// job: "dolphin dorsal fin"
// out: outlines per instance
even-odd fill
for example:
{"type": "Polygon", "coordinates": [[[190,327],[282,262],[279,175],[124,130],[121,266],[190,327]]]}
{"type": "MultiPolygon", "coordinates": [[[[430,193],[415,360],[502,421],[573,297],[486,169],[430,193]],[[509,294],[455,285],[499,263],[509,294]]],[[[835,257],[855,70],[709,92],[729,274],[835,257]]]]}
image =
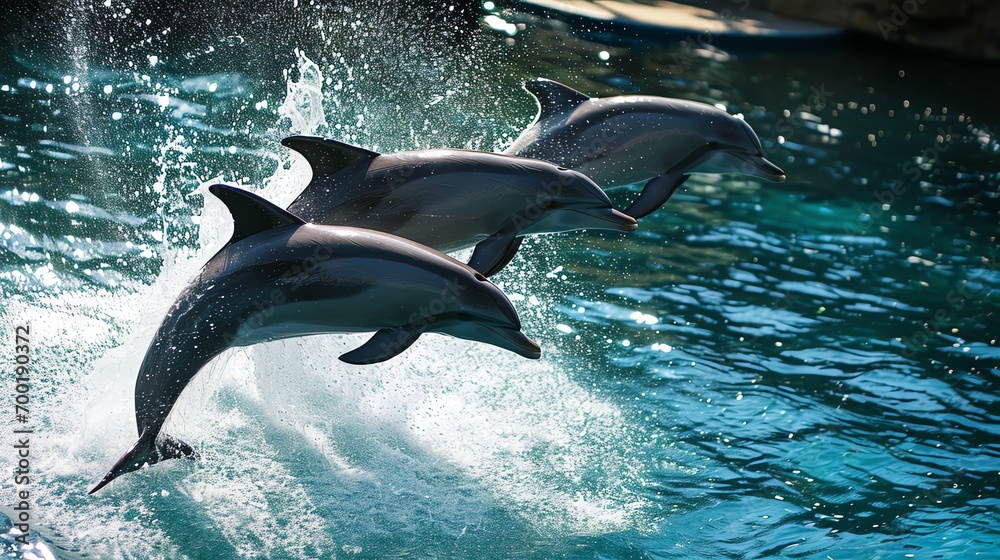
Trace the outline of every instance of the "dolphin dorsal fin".
{"type": "Polygon", "coordinates": [[[282,139],[281,144],[298,152],[307,160],[312,169],[314,181],[339,172],[358,162],[369,162],[382,154],[334,140],[311,136],[293,136],[282,139]]]}
{"type": "Polygon", "coordinates": [[[540,111],[536,120],[541,120],[553,115],[568,111],[591,98],[584,94],[560,83],[544,78],[539,78],[532,80],[528,80],[522,86],[537,99],[540,111]]]}
{"type": "Polygon", "coordinates": [[[260,232],[287,225],[301,225],[305,223],[302,219],[256,195],[244,190],[224,184],[216,184],[209,188],[210,192],[221,200],[226,206],[232,215],[234,223],[234,232],[227,245],[235,243],[245,238],[260,232]]]}

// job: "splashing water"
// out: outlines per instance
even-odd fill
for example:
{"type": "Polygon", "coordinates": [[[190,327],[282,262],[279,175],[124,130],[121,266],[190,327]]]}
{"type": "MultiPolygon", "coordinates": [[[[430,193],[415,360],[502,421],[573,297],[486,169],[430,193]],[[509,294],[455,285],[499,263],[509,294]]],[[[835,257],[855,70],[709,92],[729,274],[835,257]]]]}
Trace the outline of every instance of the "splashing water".
{"type": "MultiPolygon", "coordinates": [[[[229,351],[204,369],[187,387],[164,428],[195,445],[202,457],[195,465],[175,460],[121,478],[100,496],[87,499],[83,494],[135,440],[133,385],[139,365],[160,318],[189,279],[229,236],[231,220],[225,207],[209,195],[199,218],[198,248],[167,249],[162,273],[151,286],[131,285],[128,290],[10,305],[7,318],[29,316],[39,306],[51,315],[32,319],[38,324],[79,326],[81,315],[100,317],[73,329],[74,354],[101,355],[83,376],[59,374],[67,385],[33,412],[47,422],[36,465],[50,484],[37,489],[42,521],[54,528],[47,538],[86,526],[88,531],[61,545],[103,554],[140,556],[179,553],[185,541],[207,542],[241,556],[264,554],[323,555],[337,549],[364,550],[365,544],[341,541],[339,534],[357,531],[392,542],[396,531],[414,531],[426,545],[444,537],[473,539],[474,525],[499,516],[512,542],[533,540],[538,534],[587,535],[647,526],[646,501],[637,491],[643,470],[636,453],[619,442],[633,437],[627,416],[616,405],[581,386],[555,361],[529,362],[485,346],[427,334],[401,359],[370,367],[348,367],[335,357],[364,342],[366,335],[325,336],[272,343],[229,351]],[[119,325],[119,337],[107,338],[104,323],[119,325]],[[89,352],[80,334],[90,332],[89,352]]],[[[316,135],[327,128],[323,72],[300,50],[296,75],[289,78],[276,129],[316,135]]],[[[279,204],[288,204],[309,179],[309,167],[300,157],[286,153],[271,155],[281,163],[256,192],[279,204]]],[[[171,168],[193,153],[186,137],[177,134],[158,150],[156,190],[162,208],[171,168]]],[[[59,348],[57,334],[44,333],[37,344],[59,348]]],[[[203,181],[189,196],[202,194],[223,176],[203,181]]],[[[510,286],[530,291],[529,270],[510,286]]]]}

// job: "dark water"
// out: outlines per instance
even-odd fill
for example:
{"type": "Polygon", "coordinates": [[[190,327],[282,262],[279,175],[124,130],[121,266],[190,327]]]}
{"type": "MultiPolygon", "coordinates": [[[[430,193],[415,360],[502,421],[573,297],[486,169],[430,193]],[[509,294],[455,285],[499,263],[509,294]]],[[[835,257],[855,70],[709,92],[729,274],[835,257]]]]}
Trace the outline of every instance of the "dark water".
{"type": "MultiPolygon", "coordinates": [[[[464,7],[436,10],[419,5],[330,4],[301,1],[169,10],[151,3],[65,4],[7,11],[0,60],[0,315],[5,334],[30,321],[34,344],[32,530],[57,557],[632,558],[990,558],[1000,542],[999,272],[1000,198],[994,66],[884,50],[878,44],[849,42],[766,50],[747,45],[638,44],[621,37],[596,37],[529,15],[464,7]],[[532,363],[474,344],[428,335],[401,359],[373,368],[348,367],[333,359],[362,338],[323,337],[270,344],[231,354],[200,374],[180,402],[170,431],[196,443],[203,457],[197,465],[168,463],[127,477],[98,497],[85,492],[133,440],[131,389],[143,351],[165,308],[224,235],[225,211],[203,207],[198,187],[219,180],[246,185],[277,201],[288,201],[308,180],[308,169],[276,142],[291,133],[322,134],[383,151],[440,146],[501,150],[534,115],[534,103],[518,84],[540,74],[594,95],[639,92],[700,100],[744,115],[790,180],[778,185],[735,177],[695,177],[633,235],[563,234],[529,241],[511,267],[495,278],[521,312],[527,333],[544,344],[544,359],[532,363]]],[[[14,483],[4,452],[3,512],[12,517],[14,483]]],[[[9,451],[15,420],[9,418],[2,445],[9,451]]],[[[624,205],[634,195],[625,189],[612,197],[624,205]]]]}

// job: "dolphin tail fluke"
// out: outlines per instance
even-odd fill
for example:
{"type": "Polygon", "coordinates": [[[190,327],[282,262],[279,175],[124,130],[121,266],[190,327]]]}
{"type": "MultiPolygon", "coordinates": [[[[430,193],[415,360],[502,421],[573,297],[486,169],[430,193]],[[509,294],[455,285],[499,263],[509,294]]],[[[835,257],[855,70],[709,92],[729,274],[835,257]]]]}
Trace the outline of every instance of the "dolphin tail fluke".
{"type": "Polygon", "coordinates": [[[359,365],[367,365],[385,361],[394,357],[409,348],[424,331],[418,329],[405,327],[380,329],[368,342],[356,349],[339,356],[340,360],[350,364],[359,365]]]}
{"type": "Polygon", "coordinates": [[[623,212],[627,215],[636,219],[644,217],[656,210],[669,199],[676,189],[686,181],[689,176],[678,172],[670,171],[654,178],[647,182],[639,196],[633,204],[623,212]]]}
{"type": "Polygon", "coordinates": [[[513,231],[501,231],[477,244],[468,265],[488,278],[505,267],[515,256],[523,240],[522,236],[518,238],[513,231]]]}
{"type": "Polygon", "coordinates": [[[120,475],[137,470],[146,464],[151,465],[164,460],[184,457],[197,458],[197,454],[190,445],[176,438],[162,433],[158,436],[147,436],[145,432],[142,437],[121,457],[107,474],[88,494],[94,494],[120,475]]]}

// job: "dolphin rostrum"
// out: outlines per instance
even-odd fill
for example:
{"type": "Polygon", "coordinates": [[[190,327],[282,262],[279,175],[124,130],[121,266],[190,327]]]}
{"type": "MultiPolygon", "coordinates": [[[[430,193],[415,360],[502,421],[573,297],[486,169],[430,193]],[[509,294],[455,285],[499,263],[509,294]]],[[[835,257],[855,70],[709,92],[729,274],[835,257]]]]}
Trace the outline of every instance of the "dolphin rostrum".
{"type": "Polygon", "coordinates": [[[777,182],[785,180],[785,172],[764,158],[761,144],[756,134],[746,122],[710,105],[691,101],[651,96],[624,96],[605,98],[593,98],[557,82],[540,78],[524,82],[524,88],[536,98],[539,108],[538,116],[504,153],[547,161],[582,172],[604,187],[622,186],[648,180],[638,198],[624,213],[636,218],[646,216],[665,202],[690,174],[742,173],[777,182]]]}
{"type": "Polygon", "coordinates": [[[384,361],[404,351],[424,332],[435,332],[491,344],[530,358],[539,358],[540,348],[520,331],[521,325],[514,307],[498,288],[473,269],[441,253],[390,234],[354,228],[313,225],[251,193],[223,185],[214,185],[209,190],[226,204],[234,220],[234,234],[227,244],[206,263],[195,280],[181,293],[164,318],[143,359],[134,390],[138,440],[90,492],[96,492],[118,476],[167,459],[196,456],[191,446],[161,431],[164,421],[187,384],[208,362],[228,348],[293,337],[329,333],[377,331],[367,343],[339,358],[350,364],[367,364],[384,361]]]}
{"type": "Polygon", "coordinates": [[[546,162],[498,154],[465,150],[435,149],[382,154],[336,141],[317,137],[295,136],[283,139],[282,144],[300,153],[312,165],[312,179],[288,210],[306,220],[323,224],[359,227],[391,233],[445,252],[476,246],[469,265],[488,277],[498,271],[514,257],[524,235],[563,232],[581,229],[607,229],[630,232],[638,228],[634,219],[614,209],[608,196],[585,175],[546,162]]]}

